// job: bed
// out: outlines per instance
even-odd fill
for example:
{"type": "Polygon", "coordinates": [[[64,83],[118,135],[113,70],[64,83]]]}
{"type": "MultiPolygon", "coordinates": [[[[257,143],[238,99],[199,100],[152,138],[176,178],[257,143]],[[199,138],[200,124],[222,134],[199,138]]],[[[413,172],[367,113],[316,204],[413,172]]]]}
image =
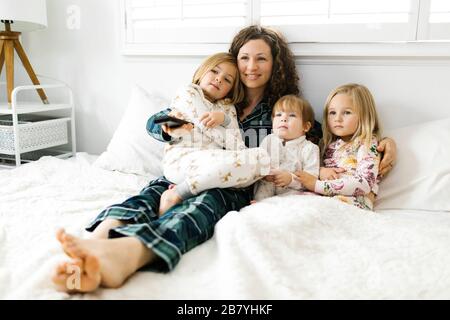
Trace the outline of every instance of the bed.
{"type": "Polygon", "coordinates": [[[375,212],[364,211],[333,199],[317,196],[297,196],[273,197],[247,207],[238,212],[229,212],[216,226],[214,236],[208,241],[185,254],[174,271],[169,273],[137,272],[120,289],[100,289],[94,293],[70,295],[56,291],[50,280],[55,265],[65,258],[55,237],[56,228],[63,227],[72,233],[83,237],[83,227],[106,206],[119,202],[136,193],[160,172],[160,145],[148,138],[144,130],[137,129],[148,116],[164,105],[162,101],[135,87],[128,108],[106,151],[100,157],[82,153],[68,160],[46,157],[13,170],[0,170],[0,178],[4,187],[0,195],[0,299],[450,299],[450,199],[450,163],[436,159],[450,159],[450,118],[388,131],[399,145],[399,163],[381,184],[375,212]],[[420,153],[415,147],[418,142],[422,146],[420,153]]]}

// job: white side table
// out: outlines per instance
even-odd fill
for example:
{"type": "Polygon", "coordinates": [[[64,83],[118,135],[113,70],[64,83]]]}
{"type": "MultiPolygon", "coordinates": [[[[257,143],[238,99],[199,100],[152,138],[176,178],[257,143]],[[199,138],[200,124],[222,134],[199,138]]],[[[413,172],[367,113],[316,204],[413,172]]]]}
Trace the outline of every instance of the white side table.
{"type": "Polygon", "coordinates": [[[76,155],[75,114],[73,99],[73,94],[71,88],[64,84],[44,84],[40,85],[19,86],[14,89],[12,93],[12,102],[10,107],[7,103],[0,103],[0,166],[8,168],[19,166],[24,163],[36,160],[41,156],[50,155],[65,158],[76,155]],[[57,103],[43,104],[40,102],[30,102],[18,101],[18,93],[38,89],[40,88],[45,89],[65,90],[68,94],[68,101],[63,103],[57,103]],[[64,150],[51,148],[65,146],[64,150]],[[31,153],[36,158],[28,158],[31,153]]]}

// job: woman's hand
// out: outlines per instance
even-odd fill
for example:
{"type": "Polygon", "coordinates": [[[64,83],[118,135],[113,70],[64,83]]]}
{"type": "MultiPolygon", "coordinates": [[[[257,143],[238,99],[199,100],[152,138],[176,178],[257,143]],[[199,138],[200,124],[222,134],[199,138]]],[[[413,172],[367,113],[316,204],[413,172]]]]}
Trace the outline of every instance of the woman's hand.
{"type": "MultiPolygon", "coordinates": [[[[166,125],[165,124],[161,126],[164,132],[172,137],[177,138],[188,134],[192,131],[193,127],[193,124],[189,123],[190,124],[185,124],[179,127],[174,128],[170,128],[166,125]]],[[[176,111],[172,111],[167,115],[172,116],[184,120],[184,118],[181,112],[176,111]]]]}
{"type": "Polygon", "coordinates": [[[314,176],[304,171],[296,171],[295,174],[303,185],[303,186],[309,190],[314,192],[315,190],[315,186],[316,182],[318,179],[314,176]]]}
{"type": "Polygon", "coordinates": [[[210,112],[206,112],[200,116],[200,121],[205,127],[209,128],[213,128],[220,125],[224,123],[225,118],[225,114],[223,112],[219,111],[214,111],[210,112]]]}
{"type": "Polygon", "coordinates": [[[329,168],[321,167],[320,169],[319,176],[320,180],[335,180],[340,178],[340,174],[346,171],[344,168],[329,168]]]}
{"type": "Polygon", "coordinates": [[[384,154],[383,155],[379,166],[379,176],[383,177],[384,176],[390,172],[394,165],[394,163],[397,157],[397,151],[396,144],[394,140],[390,138],[384,138],[379,144],[377,148],[377,151],[384,154]]]}
{"type": "Polygon", "coordinates": [[[277,187],[284,187],[289,185],[292,181],[292,176],[290,172],[286,171],[280,171],[276,173],[272,176],[274,177],[273,182],[277,187]]]}

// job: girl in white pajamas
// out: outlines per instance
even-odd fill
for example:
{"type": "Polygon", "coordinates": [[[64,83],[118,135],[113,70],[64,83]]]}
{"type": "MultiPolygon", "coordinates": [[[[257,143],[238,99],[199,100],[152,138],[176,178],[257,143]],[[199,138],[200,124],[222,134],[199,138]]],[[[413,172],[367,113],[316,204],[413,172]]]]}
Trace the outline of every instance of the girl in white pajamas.
{"type": "Polygon", "coordinates": [[[193,130],[186,130],[175,139],[166,145],[163,163],[164,176],[176,186],[164,192],[161,197],[159,214],[162,214],[174,205],[205,190],[213,188],[247,187],[270,172],[270,160],[266,151],[261,148],[246,149],[238,124],[236,109],[233,105],[243,100],[244,93],[234,58],[229,53],[218,53],[207,58],[194,74],[192,83],[180,89],[171,104],[171,114],[189,121],[193,123],[193,130]]]}
{"type": "Polygon", "coordinates": [[[316,177],[319,175],[320,161],[320,156],[319,147],[306,139],[305,133],[310,130],[314,122],[314,114],[312,109],[307,101],[293,95],[281,97],[274,106],[272,116],[273,128],[273,133],[267,136],[261,143],[260,147],[266,149],[270,156],[271,160],[271,173],[262,180],[258,181],[255,187],[255,200],[261,200],[275,195],[288,194],[296,194],[306,189],[293,173],[301,170],[307,172],[316,177]]]}

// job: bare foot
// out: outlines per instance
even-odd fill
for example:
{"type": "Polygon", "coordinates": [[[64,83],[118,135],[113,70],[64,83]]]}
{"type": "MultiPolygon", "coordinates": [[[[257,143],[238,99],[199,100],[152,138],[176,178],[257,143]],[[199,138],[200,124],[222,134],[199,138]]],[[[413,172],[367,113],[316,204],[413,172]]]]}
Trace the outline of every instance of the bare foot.
{"type": "Polygon", "coordinates": [[[164,191],[162,195],[161,196],[159,209],[159,213],[160,217],[162,215],[173,206],[181,202],[182,202],[182,198],[180,197],[176,191],[176,188],[169,188],[168,190],[164,191]]]}
{"type": "Polygon", "coordinates": [[[70,293],[74,293],[78,292],[82,293],[95,291],[100,285],[105,287],[116,288],[122,285],[130,274],[127,269],[126,255],[118,254],[119,250],[126,250],[121,242],[116,241],[125,238],[111,239],[81,239],[66,233],[62,228],[57,233],[57,239],[61,244],[64,251],[73,260],[66,262],[60,263],[57,267],[52,278],[53,283],[57,286],[59,290],[70,293]]]}
{"type": "Polygon", "coordinates": [[[52,278],[53,283],[57,286],[58,290],[70,293],[82,293],[95,291],[100,285],[101,279],[99,262],[97,258],[92,256],[87,256],[85,260],[81,259],[75,259],[71,261],[63,262],[58,265],[52,278]]]}

